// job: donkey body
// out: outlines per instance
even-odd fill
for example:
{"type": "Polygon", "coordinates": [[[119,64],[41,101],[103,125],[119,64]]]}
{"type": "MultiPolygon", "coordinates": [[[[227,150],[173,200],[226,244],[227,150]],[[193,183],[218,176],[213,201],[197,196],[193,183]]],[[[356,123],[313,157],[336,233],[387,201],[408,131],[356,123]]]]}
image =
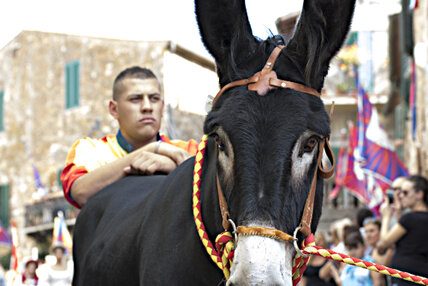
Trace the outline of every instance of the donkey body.
{"type": "MultiPolygon", "coordinates": [[[[206,252],[195,230],[195,225],[193,220],[191,194],[192,185],[193,159],[189,159],[167,176],[154,176],[150,177],[136,176],[127,177],[111,185],[96,195],[84,207],[78,217],[74,232],[74,246],[73,253],[75,266],[74,285],[218,285],[223,278],[221,273],[207,256],[206,252]]],[[[215,201],[208,196],[203,199],[215,201]]]]}
{"type": "MultiPolygon", "coordinates": [[[[201,188],[202,214],[209,238],[214,241],[216,235],[223,231],[216,182],[216,176],[229,206],[230,218],[238,225],[274,228],[292,234],[300,222],[313,177],[317,178],[311,231],[315,232],[321,214],[322,196],[322,179],[316,174],[319,145],[330,135],[329,118],[321,99],[311,94],[288,88],[265,88],[262,92],[249,90],[246,85],[227,89],[216,101],[204,124],[204,131],[209,137],[203,167],[201,188]]],[[[77,218],[74,234],[74,248],[75,274],[73,285],[219,285],[224,279],[221,272],[210,259],[198,237],[192,214],[192,175],[194,159],[189,159],[167,176],[141,177],[127,177],[109,186],[89,200],[77,218]]],[[[196,13],[203,42],[216,61],[220,85],[251,77],[262,69],[275,46],[288,44],[281,52],[273,68],[279,78],[321,91],[330,60],[342,45],[350,26],[355,0],[306,0],[293,36],[288,43],[278,36],[262,42],[252,36],[244,0],[196,0],[196,13]]],[[[291,285],[291,264],[295,251],[291,244],[265,237],[239,235],[228,285],[291,285]]],[[[303,235],[299,232],[298,239],[302,241],[303,235]]]]}

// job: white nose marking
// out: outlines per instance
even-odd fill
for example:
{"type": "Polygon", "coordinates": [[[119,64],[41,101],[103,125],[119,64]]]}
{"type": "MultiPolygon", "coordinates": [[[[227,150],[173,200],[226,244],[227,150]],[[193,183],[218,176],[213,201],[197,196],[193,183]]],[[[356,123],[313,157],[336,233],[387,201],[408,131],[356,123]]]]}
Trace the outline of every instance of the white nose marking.
{"type": "Polygon", "coordinates": [[[265,237],[257,236],[250,236],[240,235],[239,237],[234,259],[231,270],[231,275],[226,285],[267,285],[292,286],[292,258],[294,254],[294,250],[292,244],[265,237]]]}

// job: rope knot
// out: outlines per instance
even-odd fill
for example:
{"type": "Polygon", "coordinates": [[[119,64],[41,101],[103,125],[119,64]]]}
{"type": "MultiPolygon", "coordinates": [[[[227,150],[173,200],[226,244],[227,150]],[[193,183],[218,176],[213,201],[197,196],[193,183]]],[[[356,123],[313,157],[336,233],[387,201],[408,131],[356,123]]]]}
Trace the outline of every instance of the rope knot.
{"type": "Polygon", "coordinates": [[[225,277],[227,279],[229,279],[230,273],[230,268],[233,262],[234,250],[234,239],[232,233],[228,231],[225,231],[220,234],[216,237],[215,246],[218,253],[221,258],[222,263],[223,267],[222,269],[225,277]]]}
{"type": "MultiPolygon", "coordinates": [[[[301,255],[297,252],[293,260],[292,271],[293,286],[296,286],[299,282],[306,268],[309,261],[310,256],[305,257],[301,255]]],[[[311,234],[302,242],[302,252],[303,254],[307,254],[304,249],[307,247],[315,245],[315,241],[314,236],[315,235],[311,234]]]]}

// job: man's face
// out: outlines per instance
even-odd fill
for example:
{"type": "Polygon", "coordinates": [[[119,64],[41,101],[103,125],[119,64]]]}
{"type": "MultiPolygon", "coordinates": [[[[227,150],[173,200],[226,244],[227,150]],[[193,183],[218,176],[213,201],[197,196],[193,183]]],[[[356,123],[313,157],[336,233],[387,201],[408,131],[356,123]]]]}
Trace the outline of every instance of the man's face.
{"type": "Polygon", "coordinates": [[[160,128],[164,104],[160,92],[160,88],[158,82],[155,78],[142,79],[134,78],[126,78],[121,81],[122,86],[121,91],[116,101],[110,102],[110,112],[114,118],[118,120],[122,133],[125,138],[134,148],[138,148],[146,144],[156,140],[156,136],[160,128]]]}
{"type": "Polygon", "coordinates": [[[380,238],[380,230],[376,224],[372,223],[369,223],[364,225],[365,235],[365,239],[368,245],[375,247],[380,238]]]}

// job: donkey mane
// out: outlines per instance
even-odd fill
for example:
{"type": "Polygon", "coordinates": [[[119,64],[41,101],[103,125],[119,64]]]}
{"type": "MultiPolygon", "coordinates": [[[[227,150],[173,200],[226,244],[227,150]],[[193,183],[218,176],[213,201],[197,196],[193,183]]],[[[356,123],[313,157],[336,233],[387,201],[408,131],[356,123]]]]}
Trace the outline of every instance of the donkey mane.
{"type": "Polygon", "coordinates": [[[229,83],[238,79],[247,78],[253,75],[255,70],[256,71],[260,70],[264,64],[264,60],[272,51],[274,46],[282,45],[286,45],[286,41],[283,35],[271,35],[264,41],[256,37],[258,41],[254,48],[247,53],[243,54],[242,42],[249,42],[254,39],[248,35],[243,35],[238,31],[237,35],[232,40],[230,50],[227,59],[230,71],[232,71],[230,79],[228,77],[229,83]],[[239,54],[239,58],[235,56],[239,54]],[[264,55],[261,58],[260,55],[264,55]]]}

